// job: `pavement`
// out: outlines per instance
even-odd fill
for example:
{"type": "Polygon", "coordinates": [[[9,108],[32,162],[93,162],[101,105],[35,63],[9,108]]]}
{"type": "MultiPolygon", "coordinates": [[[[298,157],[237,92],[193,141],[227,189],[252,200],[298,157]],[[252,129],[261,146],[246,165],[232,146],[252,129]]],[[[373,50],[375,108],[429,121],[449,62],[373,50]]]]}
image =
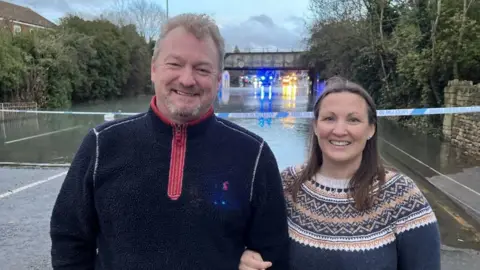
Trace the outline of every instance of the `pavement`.
{"type": "Polygon", "coordinates": [[[464,208],[467,213],[468,213],[480,223],[480,167],[464,168],[461,172],[446,174],[438,174],[434,176],[425,178],[431,183],[441,190],[457,203],[464,208]]]}
{"type": "Polygon", "coordinates": [[[423,183],[436,193],[440,192],[447,196],[449,200],[453,202],[471,217],[480,228],[480,160],[465,155],[462,149],[447,142],[431,136],[408,129],[398,125],[393,121],[381,119],[379,143],[382,154],[394,161],[406,170],[415,176],[418,181],[423,183]]]}
{"type": "MultiPolygon", "coordinates": [[[[45,269],[52,269],[50,265],[50,252],[49,221],[52,208],[58,192],[66,173],[67,169],[14,168],[0,167],[0,224],[0,263],[2,270],[45,269]]],[[[480,251],[466,248],[457,248],[444,245],[442,249],[442,270],[451,270],[480,269],[480,251]]]]}
{"type": "Polygon", "coordinates": [[[441,262],[443,270],[476,270],[480,269],[480,252],[473,250],[459,249],[451,248],[443,245],[442,250],[442,255],[441,262]]]}

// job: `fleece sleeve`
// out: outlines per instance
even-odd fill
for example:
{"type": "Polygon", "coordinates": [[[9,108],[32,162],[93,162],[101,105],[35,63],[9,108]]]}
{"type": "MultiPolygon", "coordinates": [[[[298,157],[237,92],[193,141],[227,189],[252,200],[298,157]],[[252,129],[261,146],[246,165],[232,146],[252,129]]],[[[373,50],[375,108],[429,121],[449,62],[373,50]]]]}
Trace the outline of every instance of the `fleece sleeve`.
{"type": "Polygon", "coordinates": [[[96,253],[96,243],[97,225],[96,212],[94,208],[93,189],[93,176],[96,158],[96,135],[95,130],[91,130],[85,137],[74,158],[64,181],[61,187],[53,208],[50,224],[50,234],[52,243],[51,252],[52,267],[56,270],[61,269],[67,269],[71,270],[80,269],[85,270],[94,269],[94,265],[96,253]]]}
{"type": "Polygon", "coordinates": [[[440,235],[437,221],[433,210],[424,196],[412,180],[407,177],[403,177],[396,185],[399,197],[398,203],[395,210],[397,219],[395,226],[397,245],[398,265],[397,269],[402,270],[441,270],[441,246],[440,235]]]}
{"type": "Polygon", "coordinates": [[[286,210],[286,206],[279,169],[275,158],[267,143],[264,141],[260,147],[259,153],[258,164],[256,168],[252,191],[252,214],[246,248],[260,253],[264,260],[272,262],[271,270],[278,270],[289,269],[289,244],[286,210]]]}

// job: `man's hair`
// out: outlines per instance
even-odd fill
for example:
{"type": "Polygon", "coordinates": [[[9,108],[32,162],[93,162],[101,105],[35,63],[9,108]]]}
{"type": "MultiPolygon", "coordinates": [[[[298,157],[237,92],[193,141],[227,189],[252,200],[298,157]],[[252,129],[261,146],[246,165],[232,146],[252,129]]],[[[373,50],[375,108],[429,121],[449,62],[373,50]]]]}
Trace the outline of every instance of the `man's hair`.
{"type": "Polygon", "coordinates": [[[200,40],[211,37],[215,44],[216,45],[219,59],[219,72],[223,72],[224,62],[225,46],[223,37],[220,33],[219,29],[214,20],[209,16],[205,14],[184,13],[173,17],[167,20],[162,26],[160,35],[155,45],[152,60],[152,62],[155,61],[159,54],[161,42],[169,32],[179,27],[183,28],[200,40]]]}

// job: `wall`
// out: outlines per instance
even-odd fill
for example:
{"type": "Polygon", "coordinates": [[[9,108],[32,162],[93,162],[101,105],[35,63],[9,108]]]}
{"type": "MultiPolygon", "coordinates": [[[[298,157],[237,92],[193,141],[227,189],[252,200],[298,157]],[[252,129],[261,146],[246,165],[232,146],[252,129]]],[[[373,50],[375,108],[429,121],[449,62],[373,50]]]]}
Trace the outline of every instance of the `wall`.
{"type": "MultiPolygon", "coordinates": [[[[480,160],[480,113],[467,113],[463,114],[448,114],[444,116],[443,131],[444,137],[454,145],[458,146],[464,150],[464,154],[480,160]]],[[[475,85],[470,81],[462,81],[454,80],[449,82],[447,87],[444,90],[444,97],[445,107],[480,106],[480,84],[475,85]]]]}
{"type": "Polygon", "coordinates": [[[32,27],[28,25],[16,23],[16,22],[9,20],[8,20],[2,19],[4,20],[0,20],[0,27],[9,29],[10,31],[10,32],[14,33],[15,26],[16,26],[20,27],[20,31],[23,33],[31,32],[36,27],[32,27]]]}

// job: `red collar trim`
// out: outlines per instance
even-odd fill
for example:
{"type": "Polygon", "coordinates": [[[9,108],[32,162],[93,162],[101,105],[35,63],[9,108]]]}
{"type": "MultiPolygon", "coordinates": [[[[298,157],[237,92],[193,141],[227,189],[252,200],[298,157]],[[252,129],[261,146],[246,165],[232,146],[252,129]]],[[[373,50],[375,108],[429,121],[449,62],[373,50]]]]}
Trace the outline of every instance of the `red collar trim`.
{"type": "MultiPolygon", "coordinates": [[[[164,122],[169,125],[175,125],[175,123],[170,120],[163,115],[161,114],[156,105],[156,96],[154,95],[151,100],[150,105],[151,108],[155,114],[157,116],[164,122]]],[[[200,118],[186,123],[186,125],[191,126],[199,123],[213,115],[214,111],[213,107],[211,107],[207,112],[207,113],[200,118]]]]}

